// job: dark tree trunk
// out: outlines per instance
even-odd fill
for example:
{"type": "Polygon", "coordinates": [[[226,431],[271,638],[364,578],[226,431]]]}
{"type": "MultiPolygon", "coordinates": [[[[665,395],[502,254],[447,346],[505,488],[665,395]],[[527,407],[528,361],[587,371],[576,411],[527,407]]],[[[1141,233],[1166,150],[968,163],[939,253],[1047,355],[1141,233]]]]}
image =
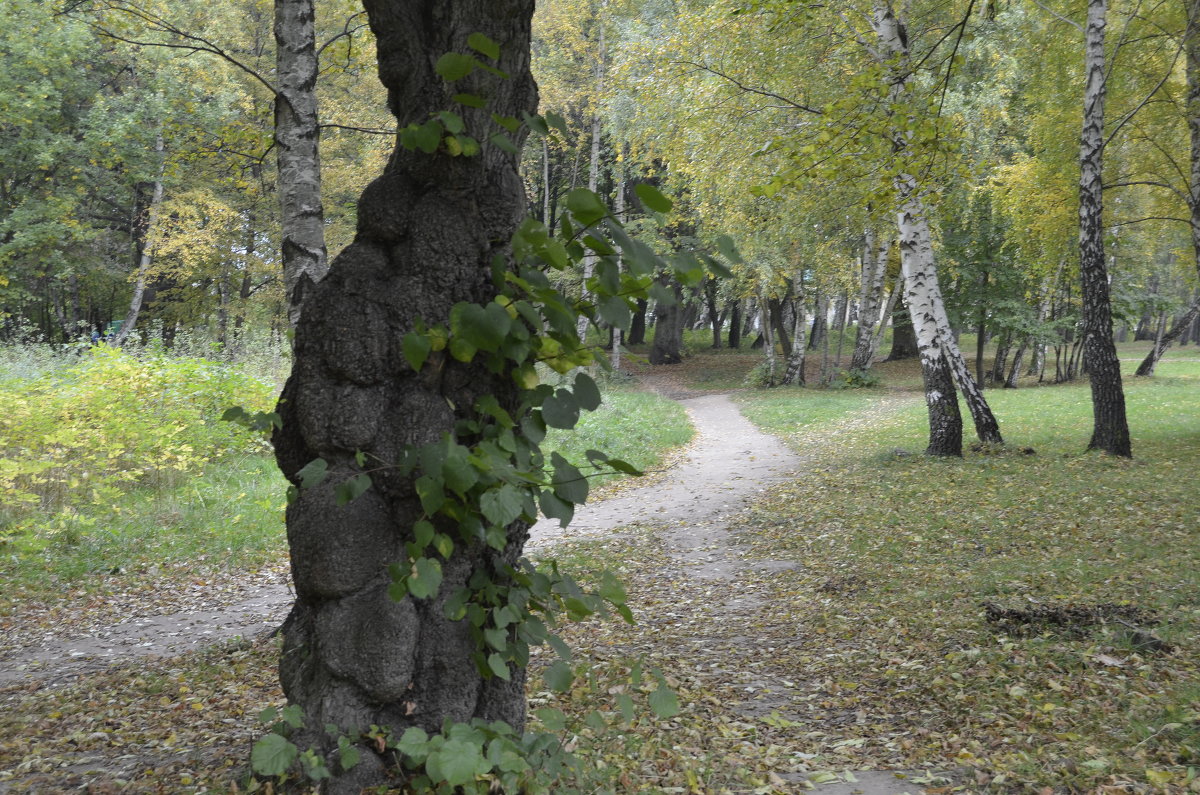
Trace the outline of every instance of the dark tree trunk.
{"type": "Polygon", "coordinates": [[[809,350],[816,351],[823,344],[824,338],[828,331],[827,325],[828,299],[819,289],[816,293],[816,308],[809,339],[809,350]]]}
{"type": "MultiPolygon", "coordinates": [[[[676,299],[669,307],[660,302],[655,307],[655,333],[648,361],[653,365],[677,364],[682,362],[682,343],[683,319],[682,290],[678,284],[671,279],[669,285],[673,291],[676,299]]],[[[668,287],[668,281],[663,279],[659,282],[668,287]]]]}
{"type": "Polygon", "coordinates": [[[1080,154],[1081,169],[1080,188],[1080,261],[1082,292],[1082,326],[1084,366],[1089,375],[1093,406],[1094,430],[1087,449],[1097,449],[1123,457],[1131,457],[1131,446],[1119,362],[1113,337],[1108,277],[1103,244],[1103,215],[1102,175],[1104,140],[1105,58],[1104,44],[1107,0],[1089,0],[1086,35],[1084,115],[1080,154]]]}
{"type": "Polygon", "coordinates": [[[717,304],[717,281],[713,278],[708,278],[705,283],[705,297],[713,338],[712,348],[718,350],[721,346],[721,333],[722,319],[717,304]]]}
{"type": "Polygon", "coordinates": [[[783,315],[783,307],[784,301],[780,299],[768,299],[770,323],[773,331],[772,337],[780,345],[783,357],[788,358],[791,353],[791,341],[785,327],[783,315]]]}
{"type": "Polygon", "coordinates": [[[627,339],[627,345],[640,345],[645,343],[645,336],[648,306],[648,302],[644,299],[637,299],[637,310],[633,315],[627,339]]]}
{"type": "Polygon", "coordinates": [[[440,593],[427,599],[389,597],[389,564],[406,565],[414,524],[424,516],[412,478],[390,468],[407,447],[434,443],[470,416],[479,397],[493,396],[511,413],[520,399],[511,375],[435,353],[418,373],[407,364],[399,342],[419,322],[445,325],[456,302],[487,303],[494,297],[492,258],[509,258],[508,245],[525,203],[517,156],[490,144],[492,113],[518,118],[536,109],[536,89],[528,68],[532,0],[367,0],[365,5],[379,48],[379,74],[400,127],[424,122],[437,112],[454,107],[483,151],[473,157],[396,149],[383,175],[365,188],[359,203],[357,236],[324,279],[312,286],[296,329],[294,366],[278,407],[283,423],[274,440],[280,469],[296,485],[300,468],[321,457],[330,474],[320,485],[301,490],[286,512],[296,602],[285,624],[280,676],[288,701],[303,707],[305,726],[292,741],[325,755],[334,774],[328,792],[353,793],[385,782],[385,758],[361,743],[362,761],[347,773],[336,763],[336,739],[323,728],[332,723],[352,736],[374,723],[398,736],[410,725],[439,733],[444,721],[503,720],[520,730],[525,719],[524,669],[511,669],[511,680],[482,677],[472,657],[476,647],[467,622],[446,619],[444,605],[479,570],[498,580],[502,565],[516,562],[528,533],[524,522],[511,524],[503,553],[464,537],[440,516],[437,529],[456,539],[455,551],[444,563],[440,593]],[[434,72],[434,64],[446,52],[466,52],[471,33],[483,33],[499,44],[505,80],[481,69],[451,84],[434,72]],[[359,450],[372,464],[372,488],[346,506],[336,505],[334,487],[359,473],[359,450]],[[486,110],[456,106],[451,97],[461,91],[489,97],[486,110]]]}
{"type": "Polygon", "coordinates": [[[892,317],[893,337],[891,350],[886,361],[894,361],[915,358],[919,353],[915,331],[910,317],[906,300],[902,292],[894,309],[892,317]]]}
{"type": "Polygon", "coordinates": [[[730,306],[730,316],[728,338],[728,347],[735,350],[740,348],[742,332],[741,327],[742,320],[741,311],[741,300],[734,300],[730,306]]]}

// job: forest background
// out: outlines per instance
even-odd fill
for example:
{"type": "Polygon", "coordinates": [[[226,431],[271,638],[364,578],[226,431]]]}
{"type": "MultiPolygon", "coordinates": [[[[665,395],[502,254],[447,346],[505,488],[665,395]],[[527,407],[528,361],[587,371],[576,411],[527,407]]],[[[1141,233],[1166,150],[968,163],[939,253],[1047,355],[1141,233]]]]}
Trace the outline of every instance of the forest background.
{"type": "MultiPolygon", "coordinates": [[[[875,350],[889,344],[896,360],[921,348],[899,283],[901,260],[894,220],[904,175],[915,175],[928,212],[949,329],[973,358],[973,380],[987,386],[1069,385],[1085,374],[1079,251],[1079,131],[1084,95],[1084,8],[1023,4],[913,4],[907,24],[909,94],[894,94],[896,59],[881,55],[869,15],[819,16],[785,3],[541,3],[535,23],[534,60],[544,114],[561,117],[563,130],[526,146],[523,171],[531,215],[553,226],[573,188],[587,187],[608,198],[641,240],[663,252],[694,248],[718,255],[728,234],[741,251],[730,275],[687,284],[662,279],[660,300],[643,302],[624,341],[655,363],[677,363],[692,351],[761,346],[751,382],[879,387],[875,350]],[[672,197],[675,210],[666,221],[636,199],[638,183],[672,197]]],[[[0,162],[0,303],[5,344],[3,448],[0,470],[4,538],[18,571],[34,557],[68,583],[213,554],[227,566],[260,565],[278,540],[277,502],[255,437],[217,419],[229,405],[268,409],[289,364],[288,295],[282,269],[273,119],[275,54],[270,3],[222,2],[187,8],[118,2],[75,3],[52,15],[40,3],[15,0],[3,7],[0,162]],[[151,519],[119,543],[109,523],[165,496],[182,512],[177,490],[232,456],[249,469],[217,479],[255,494],[231,520],[233,532],[199,552],[187,534],[164,538],[151,519]],[[132,549],[150,542],[161,564],[132,549]],[[93,346],[93,332],[115,344],[93,346]]],[[[1112,5],[1106,73],[1110,117],[1105,132],[1106,211],[1103,242],[1117,339],[1139,355],[1198,341],[1198,68],[1194,5],[1112,5]]],[[[355,3],[321,2],[317,9],[324,233],[329,252],[352,238],[358,192],[384,166],[395,135],[375,75],[373,43],[355,3]]],[[[1038,762],[1020,772],[1032,781],[1138,781],[1150,786],[1189,786],[1195,779],[1195,680],[1173,672],[1183,682],[1130,745],[1159,755],[1133,769],[1104,749],[1066,770],[1038,762]]],[[[1166,423],[1147,437],[1146,461],[1184,467],[1195,451],[1195,431],[1179,401],[1194,400],[1193,365],[1182,356],[1158,392],[1135,387],[1147,428],[1166,423]]],[[[1141,522],[1149,534],[1187,532],[1185,498],[1165,497],[1171,518],[1141,522]]],[[[1073,416],[1054,391],[1031,390],[1028,412],[1073,416]]],[[[1152,606],[1177,618],[1191,609],[1194,582],[1152,606]]],[[[1108,595],[1089,579],[1091,602],[1143,601],[1139,587],[1108,595]]],[[[1167,556],[1158,537],[1135,553],[1160,574],[1167,556]]],[[[39,593],[37,568],[25,570],[23,587],[39,593]]],[[[1006,763],[992,761],[989,776],[1011,776],[1006,763]]],[[[1002,693],[1023,699],[1029,688],[1011,683],[1002,693]]],[[[890,382],[915,384],[912,371],[890,382]]]]}

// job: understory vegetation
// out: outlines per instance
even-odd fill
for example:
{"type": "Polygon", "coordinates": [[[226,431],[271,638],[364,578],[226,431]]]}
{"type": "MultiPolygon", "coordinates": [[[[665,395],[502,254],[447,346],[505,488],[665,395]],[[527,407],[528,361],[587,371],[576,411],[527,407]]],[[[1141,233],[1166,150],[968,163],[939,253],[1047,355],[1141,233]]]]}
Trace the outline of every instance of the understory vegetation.
{"type": "MultiPolygon", "coordinates": [[[[952,792],[1183,792],[1200,790],[1200,507],[1190,475],[1200,467],[1200,365],[1186,348],[1165,359],[1154,379],[1130,379],[1126,387],[1138,457],[1131,461],[1080,451],[1091,421],[1086,384],[988,392],[1007,429],[1008,446],[970,448],[962,459],[924,458],[924,406],[913,361],[880,364],[881,387],[857,390],[780,389],[740,392],[743,413],[806,456],[803,472],[765,493],[731,523],[742,567],[733,583],[706,579],[672,556],[653,527],[634,527],[614,536],[564,542],[545,552],[585,582],[605,568],[624,579],[639,624],[592,620],[567,627],[577,677],[560,693],[542,679],[553,655],[535,655],[528,693],[533,725],[562,733],[583,763],[570,785],[597,792],[801,792],[812,782],[859,781],[870,770],[906,771],[900,789],[952,792]],[[669,720],[638,708],[659,686],[649,675],[631,685],[630,672],[661,670],[681,707],[669,720]]],[[[76,509],[73,541],[55,511],[5,541],[0,566],[6,581],[0,653],[11,655],[34,636],[100,627],[136,610],[149,614],[187,608],[199,590],[214,598],[283,569],[282,489],[268,457],[243,451],[215,458],[181,483],[134,488],[115,502],[117,513],[76,509]]],[[[265,791],[239,767],[262,729],[259,710],[283,704],[275,673],[277,641],[264,637],[223,643],[180,658],[121,663],[75,680],[0,689],[0,784],[49,793],[91,785],[99,791],[265,791]]],[[[578,439],[556,441],[569,456],[594,446],[657,449],[689,438],[679,405],[629,389],[608,388],[606,407],[581,424],[578,439]]],[[[757,353],[692,356],[676,368],[631,368],[671,379],[676,389],[703,389],[753,367],[757,353]]],[[[613,453],[652,468],[629,449],[613,453]]]]}

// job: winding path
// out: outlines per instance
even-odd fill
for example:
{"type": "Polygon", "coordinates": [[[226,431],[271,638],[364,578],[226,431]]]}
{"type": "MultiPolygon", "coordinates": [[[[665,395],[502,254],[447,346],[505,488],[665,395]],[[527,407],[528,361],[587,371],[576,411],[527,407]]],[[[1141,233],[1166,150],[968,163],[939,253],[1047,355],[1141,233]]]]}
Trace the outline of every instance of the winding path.
{"type": "MultiPolygon", "coordinates": [[[[744,418],[727,395],[706,395],[680,401],[690,415],[697,434],[683,458],[654,483],[581,507],[567,531],[551,520],[541,520],[531,530],[530,552],[545,548],[563,538],[604,534],[624,525],[650,524],[662,527],[677,556],[696,565],[699,575],[725,579],[737,565],[722,542],[724,520],[752,496],[784,477],[798,465],[799,458],[774,437],[760,432],[744,418]]],[[[165,615],[134,615],[86,636],[62,637],[52,632],[0,661],[0,687],[27,680],[61,680],[101,668],[114,661],[144,656],[174,656],[237,638],[252,638],[280,625],[293,599],[288,582],[274,581],[261,584],[233,604],[165,615]]]]}

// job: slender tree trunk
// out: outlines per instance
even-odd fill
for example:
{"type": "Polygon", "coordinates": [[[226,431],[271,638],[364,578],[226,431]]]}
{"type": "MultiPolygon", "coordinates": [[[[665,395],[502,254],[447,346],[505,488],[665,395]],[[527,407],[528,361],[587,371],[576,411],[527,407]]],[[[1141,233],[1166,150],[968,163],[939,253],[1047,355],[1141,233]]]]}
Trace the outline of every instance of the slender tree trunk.
{"type": "Polygon", "coordinates": [[[775,344],[772,333],[772,324],[770,315],[769,302],[761,292],[758,300],[761,331],[767,373],[766,378],[767,387],[773,387],[776,382],[776,359],[775,344]]]}
{"type": "Polygon", "coordinates": [[[980,278],[981,294],[981,299],[977,323],[976,368],[976,379],[981,388],[985,385],[986,379],[983,362],[987,339],[986,312],[986,294],[989,278],[988,271],[984,269],[980,278]]]}
{"type": "Polygon", "coordinates": [[[637,299],[637,309],[632,318],[628,340],[628,345],[640,345],[645,344],[645,336],[647,320],[648,302],[644,299],[637,299]]]}
{"type": "Polygon", "coordinates": [[[1157,364],[1163,354],[1175,340],[1188,330],[1200,315],[1200,296],[1188,308],[1184,315],[1177,319],[1171,329],[1164,334],[1160,325],[1160,333],[1154,346],[1139,366],[1135,374],[1137,376],[1148,377],[1153,375],[1157,364]]]}
{"type": "Polygon", "coordinates": [[[842,357],[848,313],[849,313],[850,301],[848,293],[843,293],[839,299],[838,319],[836,328],[838,333],[838,340],[835,359],[835,367],[840,368],[841,366],[842,357]]]}
{"type": "MultiPolygon", "coordinates": [[[[623,224],[627,221],[625,194],[627,188],[623,162],[619,169],[614,206],[614,212],[618,221],[623,224]]],[[[611,362],[614,372],[620,372],[621,358],[622,328],[614,327],[612,331],[611,362]]],[[[619,268],[624,264],[619,262],[619,268]]]]}
{"type": "Polygon", "coordinates": [[[772,337],[779,344],[784,358],[790,356],[792,345],[784,324],[783,315],[784,299],[767,299],[770,321],[773,332],[772,337]]]}
{"type": "Polygon", "coordinates": [[[315,43],[315,23],[314,0],[275,0],[275,22],[277,89],[275,100],[275,131],[282,240],[281,252],[290,326],[296,327],[307,291],[327,274],[328,268],[324,229],[319,148],[320,133],[316,92],[318,61],[315,43]]]}
{"type": "Polygon", "coordinates": [[[742,331],[741,300],[736,299],[730,302],[730,321],[728,335],[728,348],[735,350],[740,349],[742,331]]]}
{"type": "MultiPolygon", "coordinates": [[[[588,190],[596,194],[599,182],[600,157],[602,126],[598,103],[604,89],[606,59],[605,14],[607,2],[601,2],[596,19],[598,30],[598,56],[594,72],[597,106],[594,110],[591,121],[589,169],[588,174],[588,190]]],[[[597,258],[589,249],[582,259],[582,276],[581,297],[586,303],[590,294],[586,283],[592,276],[597,258]]],[[[587,318],[581,315],[578,322],[578,332],[580,340],[585,340],[588,322],[587,318]]]]}
{"type": "MultiPolygon", "coordinates": [[[[850,370],[870,370],[879,341],[875,334],[875,324],[880,317],[879,308],[882,297],[886,272],[886,258],[889,242],[886,237],[877,235],[873,226],[867,225],[862,261],[859,312],[854,352],[849,365],[850,370]]],[[[886,309],[882,318],[887,319],[886,309]]]]}
{"type": "Polygon", "coordinates": [[[541,141],[542,147],[542,181],[543,185],[542,222],[552,229],[554,224],[551,205],[550,156],[548,137],[543,136],[541,141]]]}
{"type": "Polygon", "coordinates": [[[878,323],[872,335],[871,344],[870,360],[872,363],[885,334],[889,323],[893,319],[898,300],[900,300],[904,290],[903,273],[899,274],[880,315],[878,323]]]}
{"type": "Polygon", "coordinates": [[[793,290],[795,311],[794,316],[792,348],[781,384],[786,385],[804,386],[806,382],[806,375],[805,371],[807,347],[805,337],[807,326],[807,321],[805,309],[806,299],[803,281],[803,268],[798,268],[793,280],[793,290]]]}
{"type": "Polygon", "coordinates": [[[713,339],[712,348],[718,350],[721,346],[721,330],[722,324],[717,302],[717,279],[709,277],[706,281],[704,286],[706,303],[713,339]]]}
{"type": "MultiPolygon", "coordinates": [[[[979,386],[971,375],[956,342],[947,317],[937,277],[928,219],[919,184],[913,175],[900,173],[894,180],[901,206],[897,217],[900,239],[901,261],[908,292],[910,314],[917,333],[923,367],[940,383],[938,355],[944,360],[968,405],[980,440],[986,443],[1002,443],[998,425],[979,386]]],[[[909,50],[904,26],[887,3],[877,0],[872,22],[890,73],[893,99],[900,102],[909,92],[909,50]]],[[[895,130],[892,144],[902,153],[909,144],[905,133],[895,130]]],[[[942,388],[934,387],[941,400],[955,400],[953,393],[946,397],[942,388]]],[[[931,407],[931,435],[935,431],[934,415],[931,407]]],[[[942,445],[933,445],[931,436],[931,448],[945,449],[942,445]]]]}
{"type": "Polygon", "coordinates": [[[124,344],[136,325],[141,310],[146,289],[148,271],[153,258],[154,237],[158,214],[164,191],[163,180],[165,172],[165,144],[161,132],[156,136],[155,151],[159,161],[159,173],[152,186],[150,196],[146,204],[137,208],[132,224],[135,231],[136,273],[134,289],[129,308],[124,320],[112,343],[118,347],[124,344]]]}
{"type": "Polygon", "coordinates": [[[1113,338],[1108,276],[1104,254],[1102,176],[1104,139],[1105,61],[1105,33],[1107,0],[1088,0],[1085,67],[1086,83],[1080,154],[1080,254],[1083,352],[1084,364],[1090,379],[1093,406],[1094,430],[1087,449],[1097,449],[1123,457],[1131,457],[1131,446],[1119,363],[1113,338]]]}
{"type": "Polygon", "coordinates": [[[526,205],[517,155],[491,144],[492,114],[518,118],[537,109],[536,87],[528,69],[533,0],[367,0],[365,5],[379,48],[379,73],[400,128],[454,106],[483,150],[470,158],[396,148],[383,174],[366,188],[360,198],[357,237],[305,299],[295,337],[294,367],[277,408],[283,422],[273,441],[281,471],[298,487],[300,470],[318,457],[327,462],[329,475],[318,485],[301,489],[287,508],[287,530],[296,600],[285,624],[279,675],[288,701],[303,708],[304,726],[290,739],[326,759],[334,777],[323,789],[341,795],[392,783],[385,770],[392,757],[359,737],[362,729],[377,724],[396,738],[413,725],[437,734],[447,721],[503,720],[520,732],[525,722],[524,668],[509,666],[509,679],[482,676],[473,658],[476,648],[469,622],[447,619],[446,602],[481,571],[504,589],[503,571],[516,563],[529,532],[524,520],[508,525],[504,550],[494,550],[440,515],[433,519],[436,530],[455,539],[454,551],[442,564],[442,585],[434,597],[391,599],[388,567],[411,565],[406,545],[414,542],[414,525],[425,517],[413,477],[393,466],[410,446],[421,447],[461,432],[480,398],[491,397],[507,412],[517,412],[522,396],[509,372],[493,372],[478,358],[468,364],[436,351],[418,373],[411,370],[398,342],[419,323],[446,324],[455,303],[485,304],[494,300],[493,259],[510,257],[509,242],[526,205]],[[465,52],[468,35],[482,33],[500,46],[495,66],[506,78],[481,70],[450,84],[433,67],[446,52],[465,52]],[[362,472],[365,455],[373,487],[348,505],[337,505],[335,487],[362,472]],[[343,731],[355,742],[363,758],[348,772],[338,764],[337,739],[343,731]],[[462,91],[489,97],[487,109],[459,108],[452,98],[462,91]]]}

